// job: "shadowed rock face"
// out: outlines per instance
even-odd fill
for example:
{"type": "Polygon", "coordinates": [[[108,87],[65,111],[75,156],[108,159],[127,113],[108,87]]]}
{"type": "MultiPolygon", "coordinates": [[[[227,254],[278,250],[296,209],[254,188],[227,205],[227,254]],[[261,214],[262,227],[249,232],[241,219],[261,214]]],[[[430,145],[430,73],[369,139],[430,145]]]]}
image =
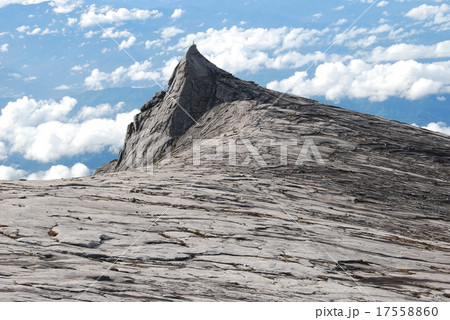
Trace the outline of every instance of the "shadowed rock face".
{"type": "MultiPolygon", "coordinates": [[[[192,46],[173,73],[167,93],[159,93],[142,107],[142,111],[128,128],[124,146],[118,160],[104,166],[92,177],[53,181],[13,181],[0,183],[0,300],[175,301],[209,300],[280,301],[450,301],[450,221],[450,137],[398,122],[319,103],[312,100],[267,90],[253,83],[240,80],[212,65],[192,46]],[[193,163],[193,139],[213,139],[224,146],[224,160],[201,158],[200,166],[193,163]],[[302,163],[295,163],[306,141],[313,142],[323,161],[310,154],[302,163]],[[298,141],[286,150],[287,163],[281,163],[278,141],[298,141]],[[148,153],[157,155],[152,176],[138,169],[146,165],[148,153]],[[253,144],[261,156],[260,162],[249,156],[248,143],[253,144]],[[235,165],[230,163],[229,145],[236,145],[235,165]]],[[[203,146],[202,153],[215,154],[215,146],[203,146]]]]}

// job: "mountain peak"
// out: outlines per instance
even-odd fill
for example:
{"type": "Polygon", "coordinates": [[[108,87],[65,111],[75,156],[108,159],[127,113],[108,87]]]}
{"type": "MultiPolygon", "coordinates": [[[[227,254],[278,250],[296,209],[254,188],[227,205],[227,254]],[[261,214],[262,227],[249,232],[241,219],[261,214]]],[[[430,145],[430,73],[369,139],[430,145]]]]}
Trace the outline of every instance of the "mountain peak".
{"type": "Polygon", "coordinates": [[[194,43],[193,43],[186,52],[185,55],[186,56],[190,56],[192,55],[199,54],[201,55],[197,48],[197,45],[194,43]]]}
{"type": "Polygon", "coordinates": [[[169,81],[167,91],[159,92],[141,108],[141,113],[135,116],[134,121],[128,127],[124,145],[119,154],[119,159],[100,167],[97,172],[121,171],[147,165],[149,153],[156,157],[160,155],[190,128],[209,110],[221,103],[250,98],[245,92],[253,92],[256,85],[241,80],[216,66],[206,58],[197,50],[197,46],[193,43],[175,68],[169,81]]]}
{"type": "MultiPolygon", "coordinates": [[[[157,92],[154,97],[141,107],[141,112],[135,116],[133,123],[129,124],[126,135],[124,145],[119,154],[119,159],[106,164],[97,169],[97,173],[115,172],[144,167],[148,165],[154,159],[161,157],[177,144],[182,137],[193,127],[199,125],[199,121],[204,118],[205,114],[214,109],[230,112],[230,105],[236,106],[242,103],[246,107],[238,111],[239,114],[250,105],[258,106],[261,110],[261,117],[265,113],[264,109],[270,107],[273,103],[302,105],[315,103],[315,101],[280,93],[263,88],[252,82],[239,79],[211,62],[198,51],[197,46],[193,43],[175,68],[169,81],[167,91],[157,92]]],[[[225,126],[229,124],[250,128],[251,115],[239,115],[233,112],[228,115],[228,123],[222,122],[225,126]]],[[[218,115],[213,121],[220,120],[224,115],[218,115]]],[[[259,122],[260,117],[256,114],[252,114],[256,118],[259,122]]],[[[228,131],[224,126],[221,130],[228,131]]]]}
{"type": "MultiPolygon", "coordinates": [[[[156,93],[154,97],[141,108],[141,112],[135,116],[134,120],[128,127],[124,144],[118,159],[99,168],[96,173],[114,172],[146,167],[166,155],[188,150],[192,151],[192,139],[214,139],[221,137],[240,139],[245,136],[262,141],[276,137],[284,139],[288,137],[295,138],[307,136],[319,136],[323,139],[346,146],[361,143],[351,138],[360,136],[377,141],[382,137],[391,144],[394,151],[399,148],[397,140],[402,141],[402,150],[425,150],[425,146],[414,139],[409,138],[403,134],[408,131],[408,136],[416,134],[418,129],[404,124],[399,125],[390,120],[346,110],[337,107],[321,104],[316,101],[263,88],[252,82],[241,80],[213,64],[198,51],[196,45],[192,45],[175,68],[166,91],[156,93]],[[287,126],[282,129],[275,129],[277,123],[282,123],[287,126]],[[389,127],[389,136],[379,129],[389,127]],[[370,123],[375,123],[380,127],[376,129],[370,123]]],[[[429,154],[439,154],[438,161],[444,161],[435,145],[429,142],[429,154]]],[[[324,153],[330,152],[327,148],[324,153]]]]}
{"type": "Polygon", "coordinates": [[[226,77],[232,77],[232,75],[224,70],[220,69],[201,54],[198,50],[196,44],[192,44],[188,49],[183,57],[174,70],[168,83],[169,87],[169,92],[176,79],[185,78],[195,79],[202,78],[206,81],[212,81],[211,77],[219,75],[226,77]],[[206,79],[209,77],[211,79],[206,79]]]}

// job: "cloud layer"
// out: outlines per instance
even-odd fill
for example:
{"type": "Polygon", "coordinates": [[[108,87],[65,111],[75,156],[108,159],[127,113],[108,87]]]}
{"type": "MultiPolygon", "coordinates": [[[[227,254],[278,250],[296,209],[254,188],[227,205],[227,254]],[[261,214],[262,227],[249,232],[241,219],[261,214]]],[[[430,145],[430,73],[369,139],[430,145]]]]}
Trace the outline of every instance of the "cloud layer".
{"type": "Polygon", "coordinates": [[[152,64],[150,60],[146,60],[142,62],[137,62],[128,67],[120,66],[110,73],[106,72],[103,72],[96,68],[92,70],[90,75],[86,77],[84,83],[89,89],[98,90],[108,87],[113,87],[121,85],[127,81],[140,81],[147,80],[149,84],[153,85],[155,80],[160,80],[160,73],[152,70],[152,64]]]}
{"type": "Polygon", "coordinates": [[[80,27],[88,27],[93,26],[97,24],[109,24],[133,20],[145,20],[151,18],[157,18],[162,16],[162,13],[157,10],[132,9],[120,8],[116,10],[112,9],[108,7],[97,8],[95,5],[91,5],[86,12],[81,15],[79,23],[80,27]]]}
{"type": "Polygon", "coordinates": [[[53,100],[36,100],[25,97],[7,104],[1,111],[0,122],[1,131],[0,136],[1,143],[0,148],[0,153],[4,155],[6,149],[8,153],[20,153],[25,159],[46,162],[54,161],[66,156],[72,156],[89,152],[99,152],[106,150],[117,152],[122,145],[127,125],[131,122],[138,110],[117,114],[111,118],[97,118],[101,116],[106,116],[118,111],[121,105],[114,107],[107,104],[103,104],[96,107],[83,107],[76,115],[70,115],[77,102],[74,98],[65,97],[58,102],[53,100]]]}
{"type": "Polygon", "coordinates": [[[433,6],[431,5],[423,4],[419,6],[412,9],[406,13],[406,17],[408,17],[417,20],[426,22],[425,26],[439,25],[443,26],[439,30],[443,31],[444,30],[448,30],[450,27],[450,5],[444,3],[439,6],[437,5],[433,6]]]}
{"type": "Polygon", "coordinates": [[[447,126],[447,124],[443,122],[432,122],[427,125],[423,127],[421,127],[435,132],[437,132],[442,133],[448,135],[450,135],[450,126],[447,126]]]}
{"type": "Polygon", "coordinates": [[[382,47],[377,47],[372,51],[368,57],[368,61],[374,62],[389,61],[393,61],[415,59],[427,59],[450,58],[450,40],[446,40],[435,44],[429,45],[418,45],[402,43],[393,45],[386,48],[382,47]]]}
{"type": "Polygon", "coordinates": [[[27,180],[50,180],[64,178],[70,178],[86,176],[92,174],[88,167],[81,163],[77,163],[70,168],[66,166],[58,165],[52,166],[49,170],[45,171],[41,171],[27,175],[27,180]]]}
{"type": "Polygon", "coordinates": [[[232,72],[250,71],[255,72],[264,68],[276,69],[289,68],[297,68],[312,61],[319,59],[320,53],[303,54],[294,50],[304,47],[310,46],[317,42],[320,36],[327,34],[330,30],[326,28],[322,30],[301,28],[250,28],[246,29],[235,26],[228,28],[224,28],[219,30],[210,28],[204,32],[192,33],[182,38],[172,49],[177,49],[183,51],[187,48],[195,41],[200,51],[204,54],[220,67],[232,72]]]}
{"type": "Polygon", "coordinates": [[[49,180],[65,178],[72,178],[86,176],[90,175],[91,171],[83,163],[77,163],[71,167],[69,167],[62,165],[54,165],[49,169],[45,171],[41,171],[34,173],[29,174],[27,171],[9,166],[0,165],[0,180],[16,180],[20,179],[37,180],[49,180]]]}
{"type": "Polygon", "coordinates": [[[420,63],[413,60],[399,61],[394,63],[376,64],[371,64],[359,59],[353,59],[346,63],[341,62],[323,63],[316,68],[314,75],[310,76],[305,72],[297,72],[292,76],[284,80],[270,82],[267,87],[274,90],[283,91],[291,90],[295,94],[308,97],[315,96],[324,96],[329,100],[338,101],[343,97],[358,98],[367,98],[372,101],[383,101],[391,97],[400,97],[412,100],[419,99],[429,94],[450,93],[450,61],[444,62],[420,63]]]}

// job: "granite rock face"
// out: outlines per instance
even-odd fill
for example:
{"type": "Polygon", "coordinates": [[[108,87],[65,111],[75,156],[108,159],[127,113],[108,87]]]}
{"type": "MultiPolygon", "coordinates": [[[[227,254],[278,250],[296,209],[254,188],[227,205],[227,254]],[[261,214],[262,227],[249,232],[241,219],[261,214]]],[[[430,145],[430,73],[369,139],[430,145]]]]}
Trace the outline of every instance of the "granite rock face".
{"type": "Polygon", "coordinates": [[[119,159],[100,168],[95,176],[68,180],[0,182],[0,301],[211,301],[450,301],[450,137],[398,122],[319,103],[313,100],[267,90],[253,83],[240,80],[214,66],[191,47],[175,71],[167,93],[159,93],[142,107],[142,111],[130,126],[119,159]],[[213,139],[214,144],[201,145],[202,156],[196,164],[193,158],[195,139],[213,139]],[[150,174],[146,157],[149,152],[157,154],[150,174]],[[222,157],[217,156],[218,146],[222,146],[222,157]],[[282,142],[289,144],[283,152],[282,142]]]}
{"type": "Polygon", "coordinates": [[[200,54],[195,45],[192,45],[176,67],[169,81],[169,87],[167,92],[159,92],[141,108],[141,113],[135,116],[134,122],[128,126],[124,145],[119,154],[119,160],[111,162],[99,168],[96,173],[116,172],[144,167],[151,164],[174,146],[174,143],[208,111],[217,106],[238,101],[252,101],[256,103],[275,102],[279,94],[263,88],[251,82],[240,80],[229,73],[217,67],[200,54]]]}

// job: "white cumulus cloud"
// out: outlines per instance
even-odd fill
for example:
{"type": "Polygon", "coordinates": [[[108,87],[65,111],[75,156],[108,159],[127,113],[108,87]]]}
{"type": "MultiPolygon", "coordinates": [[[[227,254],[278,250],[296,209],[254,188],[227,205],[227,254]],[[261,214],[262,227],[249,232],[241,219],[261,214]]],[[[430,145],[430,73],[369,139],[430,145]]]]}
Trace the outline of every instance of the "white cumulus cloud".
{"type": "Polygon", "coordinates": [[[112,106],[107,103],[98,105],[98,106],[93,107],[87,106],[83,106],[76,116],[75,119],[78,121],[83,121],[97,118],[112,115],[113,113],[118,111],[123,108],[124,104],[125,103],[121,102],[114,106],[112,106]]]}
{"type": "Polygon", "coordinates": [[[80,27],[87,27],[92,26],[98,24],[109,24],[116,23],[133,20],[145,20],[150,18],[154,18],[161,17],[162,13],[157,10],[132,9],[122,8],[115,10],[108,7],[96,8],[96,5],[91,5],[87,11],[81,15],[79,23],[80,27]]]}
{"type": "Polygon", "coordinates": [[[338,26],[344,24],[348,22],[348,20],[344,18],[340,19],[336,22],[333,24],[338,26]]]}
{"type": "Polygon", "coordinates": [[[84,67],[81,65],[76,65],[72,67],[71,70],[74,71],[79,71],[83,70],[84,67]]]}
{"type": "Polygon", "coordinates": [[[25,25],[23,25],[21,26],[16,28],[16,29],[18,32],[23,33],[27,31],[29,28],[30,30],[30,27],[25,25]]]}
{"type": "Polygon", "coordinates": [[[183,15],[185,11],[179,8],[178,8],[176,9],[175,9],[171,16],[171,18],[175,20],[179,18],[183,15]]]}
{"type": "Polygon", "coordinates": [[[112,28],[105,28],[102,33],[101,38],[110,38],[108,37],[115,38],[128,38],[133,36],[133,33],[130,32],[126,30],[116,30],[115,27],[110,27],[112,28]]]}
{"type": "Polygon", "coordinates": [[[29,174],[27,171],[10,166],[0,165],[0,180],[16,180],[20,179],[37,180],[51,180],[65,178],[71,178],[87,176],[91,174],[91,170],[85,165],[81,163],[75,163],[72,167],[68,167],[63,165],[55,165],[45,171],[41,171],[34,173],[29,174]]]}
{"type": "Polygon", "coordinates": [[[195,41],[200,51],[215,64],[224,69],[233,72],[248,71],[255,72],[264,68],[294,68],[306,63],[317,60],[317,54],[302,54],[297,50],[301,48],[313,45],[324,35],[328,33],[331,29],[326,28],[322,30],[299,28],[250,28],[246,29],[235,26],[228,28],[224,28],[219,30],[211,28],[203,32],[193,33],[181,38],[177,45],[170,49],[186,50],[195,41]],[[280,63],[285,60],[285,65],[280,63]],[[294,57],[299,58],[296,62],[294,57]]]}
{"type": "Polygon", "coordinates": [[[77,124],[57,122],[58,121],[44,123],[35,128],[23,131],[24,135],[19,136],[22,142],[12,147],[22,152],[27,159],[46,162],[58,159],[63,156],[72,156],[88,152],[100,152],[106,149],[112,152],[117,152],[121,147],[126,128],[138,111],[136,110],[128,113],[118,114],[115,119],[93,119],[77,124]],[[34,134],[32,136],[26,135],[28,133],[34,134]]]}
{"type": "Polygon", "coordinates": [[[47,162],[56,160],[64,156],[72,156],[89,152],[97,153],[106,149],[112,152],[117,152],[122,145],[127,125],[131,122],[138,110],[133,110],[132,112],[119,114],[113,119],[93,119],[78,123],[66,123],[57,121],[47,122],[31,128],[24,128],[16,133],[16,138],[10,150],[22,153],[26,159],[47,162]]]}
{"type": "Polygon", "coordinates": [[[386,48],[382,47],[376,47],[369,56],[368,60],[374,62],[389,61],[406,60],[413,59],[446,58],[450,58],[450,40],[446,40],[432,45],[416,45],[403,43],[397,44],[391,46],[386,48]]]}
{"type": "Polygon", "coordinates": [[[36,100],[24,96],[24,97],[8,103],[1,111],[0,120],[0,126],[2,129],[0,132],[0,138],[8,137],[13,131],[16,128],[35,126],[45,122],[56,121],[62,121],[67,120],[67,116],[71,110],[75,107],[77,100],[70,97],[64,97],[59,102],[52,100],[36,100]]]}
{"type": "Polygon", "coordinates": [[[28,35],[40,35],[55,34],[59,32],[58,30],[52,30],[48,28],[42,29],[40,27],[36,27],[32,29],[31,30],[30,26],[23,25],[21,26],[16,28],[17,31],[21,33],[25,33],[28,35]]]}
{"type": "Polygon", "coordinates": [[[125,49],[129,48],[133,45],[134,45],[137,39],[135,36],[132,36],[126,40],[124,40],[120,43],[119,48],[120,49],[125,49]]]}
{"type": "Polygon", "coordinates": [[[35,28],[31,31],[27,32],[27,35],[37,35],[41,33],[42,29],[38,27],[35,28]]]}
{"type": "Polygon", "coordinates": [[[164,40],[168,40],[173,37],[184,32],[185,31],[175,27],[166,27],[161,30],[161,36],[164,40]]]}
{"type": "Polygon", "coordinates": [[[412,60],[381,64],[371,64],[359,59],[353,59],[347,63],[339,62],[329,62],[321,64],[317,67],[313,76],[309,77],[306,72],[297,72],[289,78],[279,81],[273,81],[267,84],[268,88],[284,92],[290,88],[294,94],[302,96],[324,96],[329,100],[338,101],[342,98],[367,98],[373,101],[383,101],[391,97],[401,97],[411,100],[415,100],[431,94],[450,93],[450,61],[443,62],[421,63],[412,60]]]}
{"type": "Polygon", "coordinates": [[[154,46],[157,47],[161,46],[163,43],[163,41],[158,39],[159,40],[149,40],[145,41],[145,45],[146,49],[149,49],[154,46]]]}
{"type": "Polygon", "coordinates": [[[73,18],[69,17],[67,20],[67,24],[68,26],[72,26],[76,24],[78,21],[78,19],[77,18],[73,18]]]}
{"type": "Polygon", "coordinates": [[[44,162],[54,161],[65,156],[72,156],[89,152],[100,152],[106,149],[112,152],[117,152],[121,147],[127,126],[139,110],[134,110],[130,112],[117,114],[114,118],[96,118],[95,116],[104,116],[120,109],[121,105],[115,107],[100,105],[95,108],[83,107],[77,116],[69,116],[77,102],[74,98],[65,97],[58,102],[53,100],[36,100],[24,97],[15,101],[8,103],[6,107],[1,110],[0,121],[0,140],[8,149],[10,153],[21,153],[26,159],[44,162]]]}
{"type": "Polygon", "coordinates": [[[370,28],[370,29],[362,27],[360,28],[355,26],[347,30],[337,34],[334,39],[334,43],[340,45],[346,45],[351,48],[360,47],[367,47],[373,44],[375,39],[376,39],[376,35],[393,31],[393,27],[387,24],[383,24],[376,27],[370,28]],[[352,40],[355,39],[356,38],[359,40],[352,40]]]}
{"type": "Polygon", "coordinates": [[[160,79],[160,73],[152,70],[152,64],[150,60],[146,60],[142,62],[137,62],[128,67],[121,66],[109,73],[103,72],[96,68],[92,70],[90,75],[85,78],[85,84],[89,89],[98,90],[108,87],[113,87],[118,86],[128,81],[149,81],[149,84],[154,84],[154,80],[160,79]]]}
{"type": "Polygon", "coordinates": [[[0,47],[0,52],[8,52],[8,50],[9,44],[2,44],[0,47]]]}
{"type": "Polygon", "coordinates": [[[85,165],[81,163],[77,163],[70,168],[63,165],[54,165],[49,169],[45,171],[41,171],[28,175],[27,178],[29,180],[51,180],[65,178],[71,178],[87,176],[91,174],[91,170],[85,165]]]}
{"type": "Polygon", "coordinates": [[[87,32],[84,34],[85,39],[86,38],[91,38],[95,35],[99,33],[99,31],[93,31],[91,30],[87,32]]]}
{"type": "Polygon", "coordinates": [[[427,22],[426,26],[444,24],[444,30],[447,30],[450,26],[450,5],[444,3],[439,6],[437,4],[436,6],[424,4],[421,5],[412,9],[406,13],[407,17],[417,20],[427,22]]]}
{"type": "Polygon", "coordinates": [[[82,1],[78,1],[78,5],[77,3],[72,0],[53,0],[49,3],[53,8],[53,12],[58,13],[65,14],[71,12],[78,7],[79,3],[81,6],[82,1]]]}
{"type": "Polygon", "coordinates": [[[26,170],[17,169],[13,167],[9,166],[0,165],[0,180],[19,180],[17,179],[25,178],[26,174],[26,170]]]}
{"type": "Polygon", "coordinates": [[[443,122],[432,122],[427,125],[422,127],[423,128],[436,132],[439,132],[448,135],[450,135],[450,126],[447,126],[447,124],[443,122]]]}

